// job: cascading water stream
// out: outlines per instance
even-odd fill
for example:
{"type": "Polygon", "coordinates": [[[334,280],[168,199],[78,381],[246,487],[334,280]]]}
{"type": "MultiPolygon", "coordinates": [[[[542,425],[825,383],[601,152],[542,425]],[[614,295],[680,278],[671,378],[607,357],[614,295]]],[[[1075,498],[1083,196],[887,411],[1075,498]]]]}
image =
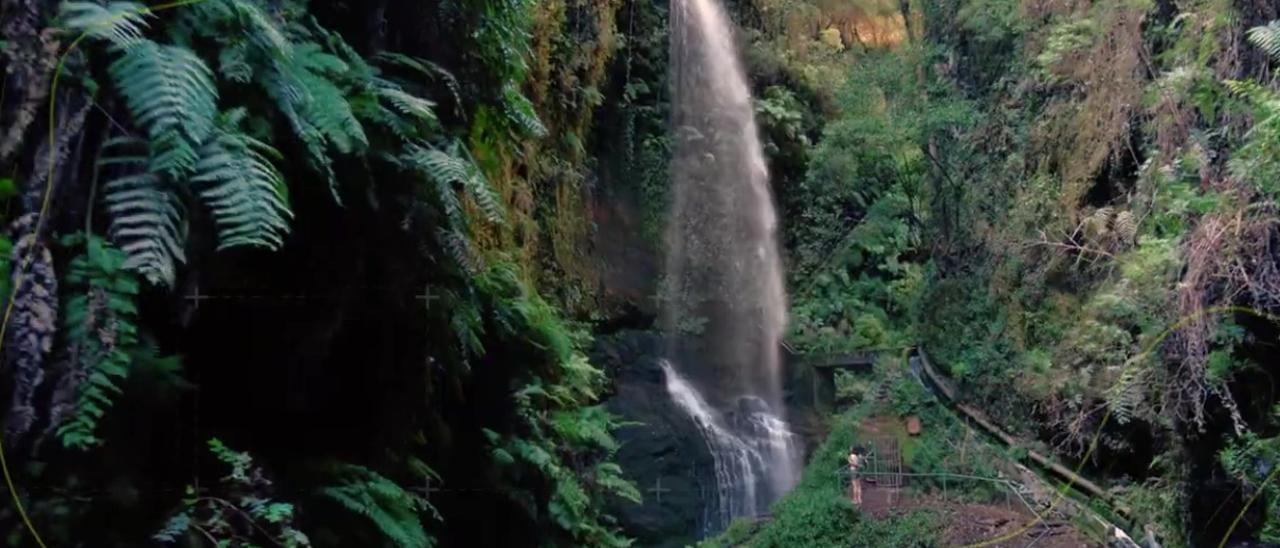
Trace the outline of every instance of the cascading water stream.
{"type": "Polygon", "coordinates": [[[764,455],[728,429],[719,413],[708,404],[698,391],[667,362],[663,361],[661,365],[666,375],[666,389],[678,406],[691,417],[706,441],[713,457],[718,491],[718,512],[707,523],[723,523],[735,516],[753,515],[758,512],[756,495],[758,480],[757,473],[765,468],[766,461],[764,455]],[[741,490],[740,496],[734,490],[741,490]]]}
{"type": "Polygon", "coordinates": [[[784,418],[779,345],[785,324],[786,302],[776,238],[777,220],[747,82],[736,53],[728,17],[715,0],[673,0],[671,10],[671,75],[674,86],[673,123],[675,145],[671,169],[673,197],[668,226],[663,321],[671,342],[668,352],[675,364],[664,363],[668,391],[677,405],[693,419],[709,446],[716,467],[717,499],[709,508],[708,530],[721,529],[734,517],[758,515],[773,501],[795,485],[800,457],[797,444],[784,418]]]}

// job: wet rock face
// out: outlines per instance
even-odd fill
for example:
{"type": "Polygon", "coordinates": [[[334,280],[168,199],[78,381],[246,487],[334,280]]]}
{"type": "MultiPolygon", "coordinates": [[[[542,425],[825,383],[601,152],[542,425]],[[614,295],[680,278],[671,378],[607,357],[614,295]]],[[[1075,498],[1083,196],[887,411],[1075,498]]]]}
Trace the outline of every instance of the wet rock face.
{"type": "Polygon", "coordinates": [[[635,482],[645,497],[642,505],[616,500],[610,509],[628,535],[635,538],[639,546],[687,546],[701,537],[707,521],[706,511],[715,503],[715,485],[712,456],[692,420],[676,406],[666,391],[664,374],[659,364],[664,348],[661,335],[646,331],[624,331],[598,339],[592,355],[594,365],[605,370],[612,380],[614,394],[606,401],[606,409],[631,423],[638,423],[622,429],[615,434],[621,446],[616,458],[627,478],[635,482]]]}

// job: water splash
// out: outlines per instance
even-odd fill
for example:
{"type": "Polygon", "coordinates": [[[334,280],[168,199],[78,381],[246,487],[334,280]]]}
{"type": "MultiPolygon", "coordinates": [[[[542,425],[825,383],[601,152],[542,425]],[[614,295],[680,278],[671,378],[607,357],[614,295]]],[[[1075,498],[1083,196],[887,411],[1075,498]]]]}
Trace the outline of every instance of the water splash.
{"type": "Polygon", "coordinates": [[[667,231],[666,283],[663,321],[671,342],[669,356],[680,356],[681,370],[706,391],[700,393],[668,364],[668,392],[699,425],[716,461],[719,527],[736,516],[759,515],[772,500],[794,487],[798,473],[799,457],[794,438],[784,419],[779,346],[786,319],[786,302],[776,236],[778,222],[769,188],[768,173],[755,122],[751,94],[735,50],[729,19],[715,0],[673,0],[671,11],[671,73],[674,86],[673,121],[675,143],[672,164],[673,201],[667,231]],[[729,421],[714,409],[731,409],[729,421]]]}
{"type": "Polygon", "coordinates": [[[776,462],[780,454],[793,455],[799,450],[796,438],[783,421],[769,413],[767,407],[761,408],[759,399],[744,398],[745,407],[738,416],[748,435],[743,435],[728,427],[723,416],[707,402],[688,380],[679,374],[669,362],[662,360],[661,365],[666,377],[666,389],[676,404],[693,419],[707,445],[713,458],[717,489],[717,499],[704,520],[706,526],[704,532],[708,534],[723,528],[735,517],[760,515],[766,508],[767,502],[781,493],[774,491],[770,479],[761,474],[771,469],[770,462],[776,462]]]}

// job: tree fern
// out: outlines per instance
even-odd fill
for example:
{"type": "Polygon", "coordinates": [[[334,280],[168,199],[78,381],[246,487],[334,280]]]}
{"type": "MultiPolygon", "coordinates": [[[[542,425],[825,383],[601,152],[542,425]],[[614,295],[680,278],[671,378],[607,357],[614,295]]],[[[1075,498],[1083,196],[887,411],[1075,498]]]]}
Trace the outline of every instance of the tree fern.
{"type": "Polygon", "coordinates": [[[198,159],[198,148],[213,131],[217,94],[211,71],[195,53],[184,47],[158,44],[145,40],[125,48],[123,56],[110,65],[109,71],[130,110],[135,124],[146,129],[151,151],[150,172],[179,178],[188,172],[198,159]]]}
{"type": "Polygon", "coordinates": [[[411,548],[420,548],[434,545],[434,540],[426,534],[419,516],[424,512],[435,514],[434,508],[423,498],[407,491],[391,480],[363,466],[340,463],[333,465],[332,472],[337,483],[320,489],[320,494],[354,513],[368,518],[383,537],[400,547],[411,548]]]}
{"type": "Polygon", "coordinates": [[[145,143],[137,139],[123,138],[111,141],[104,145],[104,160],[99,162],[98,169],[110,168],[122,174],[110,179],[103,186],[103,202],[110,219],[109,231],[111,238],[127,257],[124,266],[141,274],[153,285],[171,286],[176,276],[176,264],[185,262],[186,221],[185,209],[172,184],[156,173],[145,170],[148,158],[137,155],[127,155],[130,148],[145,147],[145,143]],[[123,155],[111,156],[114,150],[121,150],[123,155]]]}
{"type": "Polygon", "coordinates": [[[200,150],[201,158],[190,181],[198,199],[208,209],[217,229],[219,249],[245,245],[277,249],[283,242],[283,237],[288,231],[288,219],[292,215],[287,205],[286,188],[282,177],[266,156],[278,156],[278,152],[269,146],[242,133],[238,127],[246,112],[238,109],[221,115],[214,135],[200,150]]]}
{"type": "Polygon", "coordinates": [[[85,244],[85,251],[71,261],[64,279],[64,293],[70,294],[63,306],[62,322],[68,348],[61,377],[55,390],[50,422],[65,447],[83,449],[102,443],[95,435],[96,426],[120,391],[119,382],[129,374],[131,360],[130,353],[137,344],[137,308],[134,302],[139,290],[138,282],[125,268],[127,256],[97,236],[77,236],[64,240],[68,245],[85,244]]]}
{"type": "Polygon", "coordinates": [[[62,2],[59,13],[59,24],[64,28],[107,41],[116,47],[125,48],[138,44],[144,40],[143,33],[147,25],[147,20],[151,15],[145,6],[131,2],[110,2],[104,6],[97,3],[84,1],[62,2]]]}

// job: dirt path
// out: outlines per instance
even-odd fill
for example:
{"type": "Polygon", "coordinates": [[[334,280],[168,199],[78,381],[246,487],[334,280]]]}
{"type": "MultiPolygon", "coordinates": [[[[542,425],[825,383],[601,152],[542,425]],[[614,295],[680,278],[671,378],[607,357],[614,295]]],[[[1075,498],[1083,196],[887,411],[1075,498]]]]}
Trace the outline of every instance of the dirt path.
{"type": "MultiPolygon", "coordinates": [[[[921,509],[933,511],[940,517],[944,531],[943,536],[947,546],[967,546],[977,544],[998,548],[1085,548],[1099,545],[1067,522],[1054,518],[1039,522],[1030,510],[1014,501],[1009,505],[975,503],[935,493],[915,494],[911,490],[893,486],[893,481],[877,481],[877,477],[864,477],[863,482],[863,502],[859,509],[874,519],[883,519],[921,509]],[[1006,536],[1010,538],[989,544],[983,544],[1006,536]]],[[[901,419],[894,417],[876,416],[865,419],[859,426],[859,438],[871,445],[882,443],[885,438],[905,439],[907,435],[901,419]]]]}
{"type": "Polygon", "coordinates": [[[1064,521],[1048,520],[1037,523],[1035,517],[1026,512],[995,505],[968,503],[931,496],[917,498],[900,489],[883,489],[867,484],[863,490],[863,503],[860,509],[877,520],[921,509],[933,510],[943,520],[944,536],[948,546],[968,546],[1011,535],[1008,539],[995,543],[982,545],[997,548],[1084,548],[1098,545],[1064,521]]]}

